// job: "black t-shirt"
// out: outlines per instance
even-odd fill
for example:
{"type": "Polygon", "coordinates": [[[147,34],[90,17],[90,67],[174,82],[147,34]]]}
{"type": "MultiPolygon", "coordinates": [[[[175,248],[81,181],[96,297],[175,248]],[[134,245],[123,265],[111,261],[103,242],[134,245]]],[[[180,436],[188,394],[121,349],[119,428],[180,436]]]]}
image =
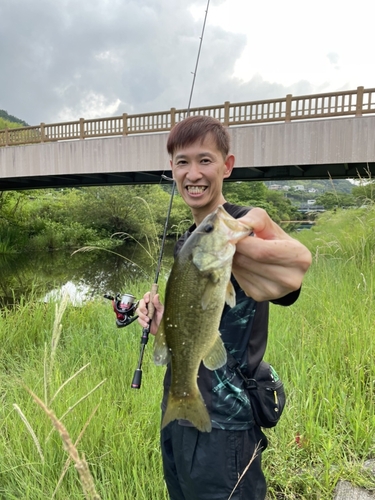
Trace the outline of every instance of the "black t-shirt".
{"type": "MultiPolygon", "coordinates": [[[[259,302],[245,295],[232,274],[231,278],[236,294],[236,304],[232,309],[228,304],[224,307],[219,329],[226,348],[238,361],[242,372],[250,378],[262,359],[266,349],[268,333],[269,301],[259,302]]],[[[250,428],[254,425],[249,398],[243,387],[243,381],[240,376],[226,365],[217,370],[211,371],[201,364],[198,375],[198,385],[210,415],[213,427],[229,430],[241,430],[250,428]]],[[[251,208],[225,203],[223,208],[236,219],[245,215],[251,208]]],[[[282,305],[290,305],[298,299],[299,290],[273,302],[282,305]]],[[[161,409],[165,410],[171,375],[169,365],[164,380],[164,395],[161,409]]],[[[177,242],[175,248],[175,257],[184,243],[196,228],[195,223],[177,242]]],[[[183,425],[191,425],[185,421],[179,421],[183,425]]]]}

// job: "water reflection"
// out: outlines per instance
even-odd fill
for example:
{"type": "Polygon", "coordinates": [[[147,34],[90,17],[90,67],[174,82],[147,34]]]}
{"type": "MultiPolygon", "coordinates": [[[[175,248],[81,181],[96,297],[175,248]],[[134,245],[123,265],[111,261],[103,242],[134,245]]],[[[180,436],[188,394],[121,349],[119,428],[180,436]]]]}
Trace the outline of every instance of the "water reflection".
{"type": "Polygon", "coordinates": [[[80,306],[93,295],[93,292],[89,285],[81,284],[76,285],[73,281],[69,281],[62,286],[52,290],[45,295],[42,300],[45,302],[52,302],[60,301],[66,294],[71,302],[74,306],[80,306]]]}
{"type": "MultiPolygon", "coordinates": [[[[128,243],[111,252],[100,250],[72,254],[65,252],[49,252],[36,254],[0,255],[0,307],[17,304],[21,296],[27,298],[32,295],[48,300],[52,298],[59,298],[63,291],[67,290],[73,300],[78,304],[88,298],[109,292],[114,294],[118,292],[130,291],[136,282],[154,281],[156,265],[149,256],[140,246],[128,243]]],[[[163,260],[163,268],[167,274],[171,266],[173,243],[168,243],[165,248],[163,260]]]]}

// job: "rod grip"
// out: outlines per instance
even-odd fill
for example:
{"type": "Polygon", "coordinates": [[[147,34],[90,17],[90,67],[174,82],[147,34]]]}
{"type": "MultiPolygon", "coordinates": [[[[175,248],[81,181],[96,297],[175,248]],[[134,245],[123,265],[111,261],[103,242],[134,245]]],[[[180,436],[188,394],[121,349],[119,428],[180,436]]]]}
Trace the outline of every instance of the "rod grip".
{"type": "Polygon", "coordinates": [[[158,285],[159,284],[156,283],[152,284],[150,292],[150,300],[148,304],[148,317],[152,320],[154,314],[155,308],[153,303],[153,299],[156,294],[157,294],[158,290],[158,285]]]}

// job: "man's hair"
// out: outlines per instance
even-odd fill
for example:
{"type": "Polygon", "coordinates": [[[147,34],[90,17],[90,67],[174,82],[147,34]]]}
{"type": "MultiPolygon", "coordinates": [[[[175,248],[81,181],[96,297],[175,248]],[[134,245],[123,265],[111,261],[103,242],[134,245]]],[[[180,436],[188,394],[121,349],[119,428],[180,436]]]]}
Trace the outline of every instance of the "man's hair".
{"type": "Polygon", "coordinates": [[[203,142],[207,135],[211,134],[215,142],[218,149],[222,154],[225,159],[229,153],[230,145],[230,138],[227,130],[218,119],[209,116],[197,115],[186,118],[174,126],[169,135],[167,143],[167,151],[172,157],[177,148],[189,146],[199,140],[203,142]]]}

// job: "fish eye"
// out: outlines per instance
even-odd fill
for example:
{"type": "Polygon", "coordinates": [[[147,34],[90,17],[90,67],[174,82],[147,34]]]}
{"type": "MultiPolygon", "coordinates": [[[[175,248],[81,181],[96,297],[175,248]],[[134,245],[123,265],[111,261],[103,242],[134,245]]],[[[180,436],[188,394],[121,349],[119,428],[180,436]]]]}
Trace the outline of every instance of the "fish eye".
{"type": "Polygon", "coordinates": [[[204,226],[204,231],[207,233],[213,232],[211,231],[215,228],[214,227],[212,223],[208,223],[204,226]]]}

